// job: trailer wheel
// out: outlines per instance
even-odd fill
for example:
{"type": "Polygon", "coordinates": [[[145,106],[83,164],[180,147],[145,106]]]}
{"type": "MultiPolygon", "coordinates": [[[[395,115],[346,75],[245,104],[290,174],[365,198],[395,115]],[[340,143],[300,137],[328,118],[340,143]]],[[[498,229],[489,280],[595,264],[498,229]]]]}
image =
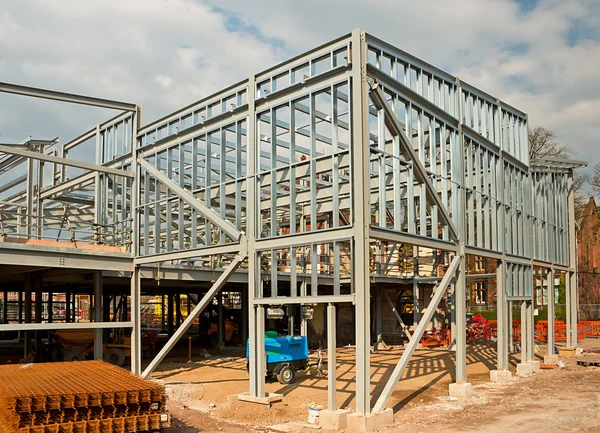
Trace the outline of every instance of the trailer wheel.
{"type": "Polygon", "coordinates": [[[103,357],[104,361],[117,366],[122,367],[125,362],[125,354],[121,349],[112,347],[114,348],[108,348],[105,352],[103,357]]]}
{"type": "Polygon", "coordinates": [[[281,369],[277,375],[277,378],[280,384],[289,384],[293,382],[295,377],[295,369],[288,365],[284,365],[281,369]]]}

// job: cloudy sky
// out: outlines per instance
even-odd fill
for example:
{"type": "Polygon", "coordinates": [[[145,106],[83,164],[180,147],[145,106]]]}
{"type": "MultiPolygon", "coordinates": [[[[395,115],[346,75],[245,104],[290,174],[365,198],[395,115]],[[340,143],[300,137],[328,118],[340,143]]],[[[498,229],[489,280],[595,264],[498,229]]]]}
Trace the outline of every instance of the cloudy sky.
{"type": "MultiPolygon", "coordinates": [[[[359,27],[447,71],[528,113],[531,125],[542,125],[554,130],[562,142],[570,144],[576,152],[575,158],[600,164],[600,73],[600,0],[362,0],[304,0],[300,1],[234,0],[227,1],[207,0],[0,0],[0,81],[72,92],[142,104],[146,123],[283,60],[359,27]]],[[[65,142],[112,115],[102,110],[0,94],[0,142],[17,141],[31,135],[37,138],[59,137],[65,142]]]]}

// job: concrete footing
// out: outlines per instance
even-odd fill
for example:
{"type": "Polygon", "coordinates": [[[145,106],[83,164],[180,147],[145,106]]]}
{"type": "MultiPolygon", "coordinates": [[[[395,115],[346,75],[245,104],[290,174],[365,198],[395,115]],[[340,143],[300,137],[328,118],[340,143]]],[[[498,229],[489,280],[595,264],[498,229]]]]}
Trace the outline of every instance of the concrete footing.
{"type": "Polygon", "coordinates": [[[490,380],[495,383],[505,383],[509,382],[512,378],[512,374],[511,371],[507,370],[491,370],[490,373],[490,380]]]}
{"type": "Polygon", "coordinates": [[[559,356],[557,355],[553,355],[549,354],[544,356],[544,364],[557,364],[559,360],[559,356]]]}
{"type": "Polygon", "coordinates": [[[266,405],[270,406],[273,403],[278,402],[283,400],[283,394],[267,393],[265,397],[254,397],[249,395],[249,393],[242,393],[237,396],[238,401],[254,403],[266,405]]]}
{"type": "Polygon", "coordinates": [[[536,372],[540,370],[541,368],[541,363],[539,360],[535,360],[530,362],[532,366],[532,372],[536,372]]]}
{"type": "Polygon", "coordinates": [[[346,410],[340,409],[333,411],[327,409],[319,411],[319,425],[324,429],[332,430],[347,429],[347,419],[349,412],[346,410]]]}
{"type": "Polygon", "coordinates": [[[471,396],[473,393],[473,389],[471,383],[451,383],[449,386],[449,396],[452,397],[463,398],[471,396]]]}
{"type": "Polygon", "coordinates": [[[364,415],[352,413],[347,416],[347,430],[354,432],[366,432],[385,427],[385,426],[393,424],[393,410],[389,408],[379,412],[374,412],[368,415],[364,415]]]}
{"type": "Polygon", "coordinates": [[[517,376],[522,377],[528,377],[532,375],[533,371],[533,367],[531,363],[527,362],[528,363],[521,363],[517,364],[517,376]]]}

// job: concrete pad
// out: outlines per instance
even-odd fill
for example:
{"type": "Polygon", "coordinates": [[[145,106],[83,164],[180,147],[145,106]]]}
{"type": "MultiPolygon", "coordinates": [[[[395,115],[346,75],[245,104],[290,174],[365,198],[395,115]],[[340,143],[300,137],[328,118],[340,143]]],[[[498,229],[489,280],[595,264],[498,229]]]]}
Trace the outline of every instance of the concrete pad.
{"type": "Polygon", "coordinates": [[[471,383],[451,383],[449,386],[449,396],[452,397],[463,398],[472,396],[473,392],[471,383]]]}
{"type": "Polygon", "coordinates": [[[532,368],[532,372],[536,372],[540,370],[541,366],[541,365],[540,361],[536,360],[537,361],[531,361],[532,368]]]}
{"type": "Polygon", "coordinates": [[[380,429],[393,424],[393,409],[387,408],[382,411],[378,412],[374,412],[370,415],[375,418],[375,428],[380,429]]]}
{"type": "Polygon", "coordinates": [[[490,373],[490,380],[495,383],[506,383],[512,380],[512,373],[508,370],[491,370],[490,373]]]}
{"type": "Polygon", "coordinates": [[[237,396],[239,402],[240,401],[254,403],[267,405],[269,406],[273,403],[277,402],[282,401],[284,395],[273,393],[266,393],[265,397],[254,397],[249,395],[249,393],[242,393],[237,396]]]}
{"type": "Polygon", "coordinates": [[[578,357],[576,356],[581,356],[583,353],[583,348],[579,347],[576,347],[575,352],[575,356],[578,357]]]}
{"type": "Polygon", "coordinates": [[[234,395],[229,395],[228,398],[227,406],[225,407],[231,407],[234,403],[238,401],[238,395],[236,394],[234,395]]]}
{"type": "Polygon", "coordinates": [[[327,409],[319,411],[319,425],[326,429],[332,430],[347,429],[347,418],[350,411],[340,409],[333,411],[327,409]]]}
{"type": "Polygon", "coordinates": [[[376,418],[371,415],[365,415],[353,413],[347,416],[347,430],[354,432],[366,432],[374,430],[376,427],[376,418]]]}
{"type": "Polygon", "coordinates": [[[518,364],[517,365],[517,376],[522,377],[528,377],[532,375],[533,371],[533,367],[531,363],[520,363],[518,364]]]}
{"type": "Polygon", "coordinates": [[[544,356],[544,364],[557,364],[559,360],[559,356],[557,355],[550,355],[550,354],[544,356]]]}

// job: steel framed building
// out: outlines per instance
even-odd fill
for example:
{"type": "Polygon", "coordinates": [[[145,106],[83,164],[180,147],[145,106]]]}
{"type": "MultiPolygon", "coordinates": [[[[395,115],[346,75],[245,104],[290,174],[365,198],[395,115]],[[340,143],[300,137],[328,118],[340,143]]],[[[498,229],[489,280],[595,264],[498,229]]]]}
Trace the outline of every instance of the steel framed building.
{"type": "MultiPolygon", "coordinates": [[[[263,348],[266,306],[327,304],[329,360],[329,409],[336,409],[335,332],[336,308],[341,303],[354,305],[356,354],[356,412],[363,415],[384,410],[441,298],[450,296],[453,307],[452,325],[456,348],[456,388],[467,389],[465,315],[468,255],[496,261],[496,271],[485,278],[497,278],[498,340],[498,370],[507,370],[512,306],[521,306],[523,363],[533,362],[533,275],[543,275],[553,282],[555,273],[565,273],[567,285],[568,347],[577,344],[576,256],[572,170],[582,164],[573,160],[528,160],[527,115],[483,91],[368,34],[357,30],[251,77],[144,127],[138,105],[0,83],[0,91],[114,109],[122,113],[59,148],[55,140],[0,144],[0,171],[11,178],[3,185],[1,266],[22,266],[23,279],[12,283],[24,297],[24,323],[0,325],[0,330],[34,331],[81,327],[96,328],[96,357],[101,357],[103,328],[132,327],[132,371],[148,376],[228,280],[243,284],[251,354],[249,392],[252,397],[264,397],[263,348]],[[131,319],[120,322],[103,321],[102,309],[96,307],[94,323],[32,323],[32,291],[42,293],[42,282],[29,272],[60,268],[94,272],[94,294],[100,306],[105,278],[130,279],[131,319]],[[370,288],[375,281],[411,281],[417,295],[420,283],[435,283],[433,295],[392,375],[373,406],[370,387],[371,295],[380,300],[381,292],[370,288]],[[141,359],[140,302],[142,281],[161,277],[167,280],[202,280],[207,290],[197,306],[143,372],[141,359]],[[77,148],[94,149],[95,164],[69,157],[77,148]],[[22,176],[10,170],[25,165],[22,176]]],[[[382,315],[374,313],[378,331],[382,315]]]]}

